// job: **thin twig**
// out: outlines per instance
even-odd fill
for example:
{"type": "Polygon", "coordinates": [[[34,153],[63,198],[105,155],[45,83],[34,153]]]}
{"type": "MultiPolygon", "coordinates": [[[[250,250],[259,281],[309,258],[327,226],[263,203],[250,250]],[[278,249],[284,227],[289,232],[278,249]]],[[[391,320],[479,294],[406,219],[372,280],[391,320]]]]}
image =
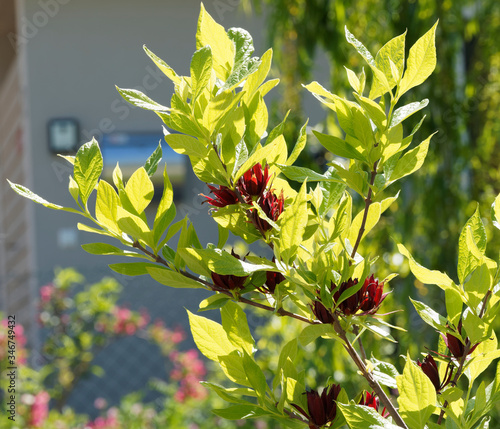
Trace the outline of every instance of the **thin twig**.
{"type": "Polygon", "coordinates": [[[365,227],[367,219],[369,208],[372,202],[372,196],[373,190],[372,190],[377,172],[377,168],[379,161],[378,159],[374,164],[371,173],[369,188],[367,196],[365,200],[365,206],[362,220],[358,235],[351,254],[351,258],[354,259],[358,248],[362,238],[365,231],[365,227]]]}
{"type": "Polygon", "coordinates": [[[359,335],[359,328],[357,325],[353,325],[353,332],[356,336],[357,337],[357,341],[359,345],[361,357],[362,357],[363,361],[365,361],[367,360],[367,356],[363,345],[361,337],[357,335],[359,335]]]}
{"type": "MultiPolygon", "coordinates": [[[[240,296],[235,297],[231,292],[231,291],[219,288],[215,285],[185,271],[180,270],[179,273],[204,285],[211,290],[224,294],[240,302],[268,311],[275,313],[281,316],[290,317],[309,324],[316,324],[321,323],[318,321],[310,320],[300,315],[287,311],[282,308],[277,309],[273,307],[262,304],[240,296]]],[[[158,255],[156,255],[146,249],[138,242],[134,242],[133,247],[137,248],[149,256],[157,262],[162,264],[168,267],[168,263],[158,255]]]]}

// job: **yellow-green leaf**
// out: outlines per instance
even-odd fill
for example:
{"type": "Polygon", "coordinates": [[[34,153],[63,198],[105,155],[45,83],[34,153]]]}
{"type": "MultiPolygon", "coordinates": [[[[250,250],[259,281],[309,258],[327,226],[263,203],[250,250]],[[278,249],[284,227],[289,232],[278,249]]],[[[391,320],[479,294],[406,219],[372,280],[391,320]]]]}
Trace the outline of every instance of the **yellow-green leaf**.
{"type": "Polygon", "coordinates": [[[193,95],[193,103],[209,83],[212,70],[212,52],[210,46],[204,46],[196,51],[193,55],[190,66],[192,91],[193,95]]]}
{"type": "Polygon", "coordinates": [[[118,233],[119,229],[117,225],[117,208],[119,204],[119,199],[114,189],[110,184],[103,180],[100,180],[98,185],[97,192],[95,214],[96,212],[96,219],[105,227],[113,232],[118,233]]]}
{"type": "Polygon", "coordinates": [[[130,202],[139,215],[142,213],[152,200],[154,193],[154,187],[152,182],[144,167],[141,167],[135,171],[125,185],[125,191],[130,202]]]}
{"type": "Polygon", "coordinates": [[[305,327],[299,335],[298,338],[299,341],[302,346],[305,346],[312,342],[321,336],[336,337],[336,334],[334,330],[333,325],[329,324],[312,324],[314,325],[309,325],[305,327]]]}
{"type": "MultiPolygon", "coordinates": [[[[380,69],[385,75],[391,89],[397,84],[396,79],[394,78],[390,62],[394,64],[398,72],[399,76],[401,76],[403,72],[405,55],[405,42],[406,30],[404,33],[392,39],[383,46],[376,55],[375,59],[375,63],[378,69],[380,69]]],[[[385,87],[375,75],[370,93],[369,98],[373,100],[385,93],[385,87]]]]}
{"type": "Polygon", "coordinates": [[[147,110],[166,112],[170,110],[170,108],[166,106],[160,104],[156,102],[139,90],[131,89],[119,88],[117,85],[116,88],[122,97],[128,102],[137,107],[147,110]]]}
{"type": "Polygon", "coordinates": [[[428,420],[434,411],[437,399],[435,388],[431,381],[420,368],[415,365],[408,356],[404,370],[402,375],[396,377],[399,394],[398,398],[399,412],[407,424],[413,429],[423,429],[428,420]]]}
{"type": "Polygon", "coordinates": [[[407,67],[403,77],[400,83],[398,95],[399,97],[412,88],[424,82],[435,69],[436,63],[435,33],[438,22],[436,22],[431,29],[418,40],[410,49],[407,63],[407,67]]]}
{"type": "Polygon", "coordinates": [[[150,245],[150,230],[147,224],[139,217],[123,209],[122,207],[118,206],[117,209],[117,224],[121,230],[135,239],[141,239],[150,245]]]}
{"type": "Polygon", "coordinates": [[[430,140],[435,133],[434,133],[425,140],[419,145],[415,148],[409,151],[402,156],[397,163],[389,179],[389,183],[391,183],[417,171],[423,164],[425,160],[428,150],[430,140]]]}
{"type": "MultiPolygon", "coordinates": [[[[381,203],[372,203],[369,207],[366,219],[365,228],[363,235],[361,239],[363,239],[379,221],[381,213],[381,203]]],[[[350,243],[354,246],[361,226],[364,215],[364,209],[358,213],[354,219],[349,230],[349,234],[348,238],[350,243]]]]}
{"type": "Polygon", "coordinates": [[[248,353],[244,353],[243,358],[243,366],[248,380],[251,385],[255,390],[257,394],[260,398],[264,399],[266,395],[267,386],[267,382],[264,374],[262,370],[255,361],[248,353]]]}
{"type": "Polygon", "coordinates": [[[207,12],[202,3],[198,22],[198,26],[196,36],[196,50],[208,45],[211,47],[213,59],[213,67],[218,78],[225,82],[230,74],[234,64],[235,48],[234,44],[228,36],[224,28],[216,22],[207,12]]]}
{"type": "Polygon", "coordinates": [[[496,228],[500,229],[500,193],[495,199],[494,203],[492,204],[491,211],[491,215],[493,223],[493,224],[496,228]]]}
{"type": "Polygon", "coordinates": [[[481,342],[471,354],[469,362],[466,367],[465,374],[469,380],[469,384],[471,387],[473,383],[482,372],[490,365],[492,361],[500,356],[500,352],[497,348],[498,342],[495,332],[493,331],[490,337],[484,341],[481,342]]]}
{"type": "Polygon", "coordinates": [[[254,351],[254,343],[255,343],[249,328],[247,318],[244,312],[238,304],[231,301],[228,301],[221,309],[221,317],[222,325],[228,337],[229,341],[240,350],[244,350],[248,355],[252,355],[254,351]]]}
{"type": "Polygon", "coordinates": [[[294,257],[299,246],[301,244],[308,217],[307,210],[306,189],[307,183],[305,180],[293,203],[287,207],[280,217],[281,234],[279,239],[280,243],[281,255],[284,261],[287,262],[294,257]]]}
{"type": "Polygon", "coordinates": [[[211,320],[201,316],[196,315],[187,310],[189,318],[190,326],[194,341],[202,354],[209,359],[219,363],[219,357],[228,355],[237,349],[228,338],[226,333],[221,325],[211,320]]]}
{"type": "Polygon", "coordinates": [[[400,427],[391,423],[374,410],[373,408],[361,405],[351,404],[344,404],[337,401],[337,404],[349,426],[350,429],[396,429],[400,427]]]}
{"type": "Polygon", "coordinates": [[[51,203],[33,192],[27,188],[21,185],[10,182],[7,178],[7,180],[10,186],[14,191],[20,195],[46,207],[57,210],[62,210],[71,211],[75,213],[81,213],[74,209],[66,208],[57,204],[51,203]]]}
{"type": "Polygon", "coordinates": [[[161,59],[158,57],[144,45],[143,48],[146,53],[150,58],[156,65],[170,80],[176,84],[180,83],[180,78],[172,68],[161,59]]]}
{"type": "Polygon", "coordinates": [[[379,130],[384,130],[387,125],[387,118],[384,110],[380,106],[379,104],[369,98],[367,98],[357,94],[354,94],[355,97],[363,108],[364,108],[370,118],[375,124],[379,130]]]}
{"type": "Polygon", "coordinates": [[[238,170],[233,180],[234,183],[247,171],[257,163],[261,163],[265,160],[269,165],[280,164],[284,164],[287,159],[287,149],[286,142],[282,134],[265,146],[258,149],[248,159],[238,170]]]}
{"type": "Polygon", "coordinates": [[[430,270],[422,266],[415,261],[407,249],[401,244],[397,244],[398,250],[401,254],[408,258],[411,271],[418,280],[425,284],[433,284],[438,286],[445,291],[448,288],[456,288],[452,279],[448,275],[437,270],[430,270]]]}
{"type": "Polygon", "coordinates": [[[103,160],[99,146],[96,140],[92,139],[93,140],[81,146],[76,155],[74,166],[74,178],[79,187],[81,200],[86,205],[89,197],[97,184],[103,168],[103,160]]]}
{"type": "Polygon", "coordinates": [[[155,217],[153,230],[154,232],[154,240],[155,244],[158,243],[161,237],[175,216],[176,212],[175,205],[172,205],[173,199],[173,189],[167,173],[167,166],[165,165],[163,176],[163,194],[158,207],[155,217]]]}
{"type": "Polygon", "coordinates": [[[309,91],[313,96],[332,110],[334,111],[336,110],[334,102],[334,97],[332,93],[327,90],[321,85],[318,82],[314,81],[307,85],[302,86],[309,91]]]}
{"type": "Polygon", "coordinates": [[[468,275],[480,264],[486,249],[487,238],[485,228],[479,213],[479,205],[473,214],[468,220],[461,232],[458,245],[458,265],[457,269],[460,282],[463,283],[468,275]]]}
{"type": "Polygon", "coordinates": [[[252,99],[255,93],[259,86],[263,83],[269,72],[271,65],[273,52],[271,48],[262,55],[261,59],[261,63],[256,71],[249,76],[246,80],[245,84],[243,88],[244,95],[243,96],[243,100],[246,104],[252,99]]]}
{"type": "Polygon", "coordinates": [[[175,152],[180,154],[202,158],[208,156],[208,149],[197,139],[193,137],[187,135],[179,134],[165,134],[165,140],[169,145],[175,152]]]}
{"type": "Polygon", "coordinates": [[[356,93],[361,93],[362,91],[361,83],[355,72],[345,66],[344,67],[346,70],[347,75],[349,83],[356,93]]]}
{"type": "Polygon", "coordinates": [[[172,270],[155,266],[150,268],[149,265],[146,269],[148,274],[155,280],[160,283],[167,286],[175,288],[201,288],[204,286],[195,280],[185,276],[182,274],[172,270]]]}

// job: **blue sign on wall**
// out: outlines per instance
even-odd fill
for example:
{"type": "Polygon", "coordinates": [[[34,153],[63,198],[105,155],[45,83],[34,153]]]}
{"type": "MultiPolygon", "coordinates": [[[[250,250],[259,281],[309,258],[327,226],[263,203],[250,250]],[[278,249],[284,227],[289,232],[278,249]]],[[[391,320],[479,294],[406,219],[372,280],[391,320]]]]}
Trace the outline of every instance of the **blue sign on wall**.
{"type": "Polygon", "coordinates": [[[157,147],[159,142],[161,143],[163,154],[162,160],[157,171],[152,179],[155,186],[162,186],[163,182],[162,175],[165,161],[166,162],[168,174],[172,184],[178,186],[183,184],[185,179],[186,171],[185,157],[173,151],[163,139],[163,134],[159,133],[143,132],[116,132],[104,135],[100,144],[103,157],[104,167],[103,175],[107,178],[111,178],[113,170],[118,162],[123,173],[124,179],[128,178],[134,171],[145,163],[147,159],[157,147]]]}

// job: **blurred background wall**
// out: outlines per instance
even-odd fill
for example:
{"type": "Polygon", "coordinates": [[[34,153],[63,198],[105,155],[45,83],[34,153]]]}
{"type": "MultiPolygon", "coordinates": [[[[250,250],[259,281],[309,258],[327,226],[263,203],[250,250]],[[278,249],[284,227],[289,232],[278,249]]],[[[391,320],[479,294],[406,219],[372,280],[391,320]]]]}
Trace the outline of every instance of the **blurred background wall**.
{"type": "MultiPolygon", "coordinates": [[[[36,299],[39,287],[52,279],[54,266],[74,266],[91,281],[112,274],[126,287],[122,301],[149,308],[152,317],[161,316],[168,324],[186,319],[183,307],[196,310],[201,294],[165,288],[141,278],[126,278],[112,273],[106,266],[115,260],[85,254],[80,246],[94,238],[76,229],[76,216],[50,211],[21,199],[9,189],[5,178],[25,185],[51,202],[72,205],[67,189],[68,164],[49,149],[48,125],[54,120],[71,118],[78,127],[78,144],[95,137],[102,142],[117,134],[150,138],[156,146],[162,123],[154,114],[127,105],[113,86],[141,89],[157,101],[168,103],[173,90],[171,83],[156,69],[142,50],[143,43],[182,75],[188,71],[199,9],[199,1],[67,0],[0,0],[0,310],[17,316],[26,327],[31,344],[36,348],[38,334],[36,326],[36,299]]],[[[350,2],[327,0],[208,0],[204,7],[224,27],[242,26],[253,35],[258,56],[272,45],[275,57],[272,73],[283,81],[270,97],[273,108],[270,127],[280,122],[288,109],[293,109],[287,124],[287,140],[292,146],[300,127],[309,116],[309,126],[335,134],[340,132],[336,121],[300,85],[316,80],[333,92],[349,96],[349,88],[343,64],[359,73],[364,62],[345,41],[344,25],[375,54],[383,42],[407,30],[407,48],[438,19],[437,44],[438,66],[431,79],[413,92],[407,102],[431,99],[426,121],[414,139],[419,142],[437,129],[424,169],[404,182],[400,199],[367,244],[373,254],[380,254],[379,277],[384,278],[384,270],[401,272],[402,278],[393,284],[398,292],[391,295],[395,306],[408,310],[395,316],[395,324],[409,324],[411,330],[424,328],[408,304],[407,296],[425,296],[438,311],[443,297],[413,279],[391,240],[404,241],[421,264],[442,270],[455,277],[456,249],[460,228],[479,202],[486,224],[491,203],[500,190],[499,152],[500,56],[497,42],[500,28],[500,3],[494,0],[435,1],[359,0],[350,2]]],[[[216,230],[197,194],[208,191],[186,170],[177,183],[178,216],[189,214],[203,243],[216,240],[216,230]]],[[[308,150],[298,162],[321,170],[331,159],[311,137],[308,150]]],[[[487,224],[493,258],[500,249],[491,227],[487,224]]],[[[149,147],[137,154],[137,167],[147,159],[149,147]]],[[[401,349],[411,341],[402,336],[401,349]]],[[[122,155],[132,148],[124,145],[122,155]]]]}

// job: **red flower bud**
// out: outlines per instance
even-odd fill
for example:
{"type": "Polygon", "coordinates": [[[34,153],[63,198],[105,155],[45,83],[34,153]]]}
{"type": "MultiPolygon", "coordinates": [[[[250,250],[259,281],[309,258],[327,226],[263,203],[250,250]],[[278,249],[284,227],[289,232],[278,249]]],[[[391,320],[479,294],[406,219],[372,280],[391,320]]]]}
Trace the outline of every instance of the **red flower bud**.
{"type": "MultiPolygon", "coordinates": [[[[262,196],[258,201],[258,204],[263,211],[270,220],[276,221],[284,209],[284,202],[283,191],[278,198],[274,193],[270,192],[265,192],[262,196]]],[[[250,217],[257,229],[262,233],[271,229],[271,225],[265,220],[260,218],[257,211],[253,209],[250,214],[250,217]]]]}
{"type": "MultiPolygon", "coordinates": [[[[463,357],[465,350],[465,346],[460,339],[449,333],[446,333],[446,335],[441,334],[444,341],[446,345],[454,357],[458,360],[463,357]]],[[[462,335],[462,321],[460,320],[457,327],[458,332],[462,335]]],[[[479,343],[469,348],[468,354],[472,353],[478,345],[479,343]]],[[[465,341],[469,340],[467,337],[465,341]]]]}
{"type": "MultiPolygon", "coordinates": [[[[266,280],[265,284],[263,288],[267,293],[274,294],[277,285],[284,281],[285,277],[280,273],[279,272],[267,271],[266,274],[266,280]]],[[[273,256],[272,262],[274,263],[275,262],[275,258],[273,256]]]]}
{"type": "MultiPolygon", "coordinates": [[[[383,294],[383,289],[384,283],[377,280],[373,275],[366,279],[362,287],[355,293],[343,301],[338,306],[338,310],[345,316],[353,315],[359,311],[362,311],[357,315],[362,315],[375,314],[384,300],[388,293],[383,294]]],[[[359,280],[355,279],[350,279],[347,281],[342,283],[339,288],[335,291],[333,298],[336,303],[345,291],[357,285],[359,280]]],[[[336,287],[332,282],[332,290],[336,288],[336,287]]]]}
{"type": "MultiPolygon", "coordinates": [[[[359,301],[358,297],[359,291],[352,295],[340,303],[337,308],[343,314],[347,316],[355,313],[359,308],[359,301]]],[[[358,279],[354,279],[350,279],[342,283],[338,289],[335,292],[333,296],[333,300],[337,303],[343,293],[348,289],[353,287],[358,284],[358,279]]],[[[332,290],[336,288],[336,285],[332,283],[332,290]]]]}
{"type": "MultiPolygon", "coordinates": [[[[220,289],[229,290],[239,290],[243,289],[246,280],[248,276],[224,275],[222,275],[212,272],[211,277],[214,284],[216,286],[220,289]]],[[[241,259],[232,249],[231,253],[236,259],[241,259]]]]}
{"type": "Polygon", "coordinates": [[[361,290],[362,292],[360,299],[360,309],[368,314],[373,314],[376,312],[387,295],[383,293],[384,282],[378,282],[378,279],[374,279],[373,273],[369,278],[366,279],[363,286],[361,290]]]}
{"type": "Polygon", "coordinates": [[[441,382],[438,369],[437,364],[432,356],[429,354],[424,358],[423,362],[417,361],[418,365],[431,381],[435,388],[438,394],[451,380],[453,369],[451,365],[449,364],[446,370],[445,376],[442,384],[441,382]]]}
{"type": "MultiPolygon", "coordinates": [[[[359,405],[362,405],[370,407],[374,409],[378,412],[380,403],[379,399],[375,393],[373,392],[370,394],[368,391],[364,392],[360,400],[359,405]],[[366,396],[365,398],[365,394],[366,392],[366,396]]],[[[388,410],[387,412],[385,406],[382,412],[382,417],[386,418],[390,415],[389,414],[388,410]]]]}
{"type": "Polygon", "coordinates": [[[436,362],[432,356],[428,354],[421,363],[420,360],[416,360],[418,365],[431,381],[437,392],[440,388],[440,380],[439,373],[436,362]]]}
{"type": "Polygon", "coordinates": [[[341,389],[340,385],[334,384],[322,390],[321,396],[317,391],[313,390],[305,392],[307,396],[307,401],[308,411],[306,412],[296,404],[292,404],[298,411],[308,419],[311,426],[314,425],[318,427],[321,427],[334,420],[335,420],[337,409],[336,401],[341,389]]]}
{"type": "Polygon", "coordinates": [[[246,203],[251,204],[253,197],[259,198],[265,191],[269,178],[269,167],[266,165],[263,171],[262,165],[260,163],[255,165],[241,176],[237,183],[236,187],[242,196],[246,203]]]}
{"type": "Polygon", "coordinates": [[[229,188],[225,186],[221,186],[217,188],[211,185],[207,185],[210,189],[210,193],[214,193],[215,197],[214,199],[203,194],[199,194],[207,199],[201,203],[202,204],[206,202],[213,206],[221,208],[233,204],[237,204],[239,201],[237,195],[234,191],[229,188]]]}
{"type": "Polygon", "coordinates": [[[334,320],[332,315],[330,311],[320,302],[315,300],[310,306],[313,313],[320,322],[327,324],[333,324],[334,320]]]}

